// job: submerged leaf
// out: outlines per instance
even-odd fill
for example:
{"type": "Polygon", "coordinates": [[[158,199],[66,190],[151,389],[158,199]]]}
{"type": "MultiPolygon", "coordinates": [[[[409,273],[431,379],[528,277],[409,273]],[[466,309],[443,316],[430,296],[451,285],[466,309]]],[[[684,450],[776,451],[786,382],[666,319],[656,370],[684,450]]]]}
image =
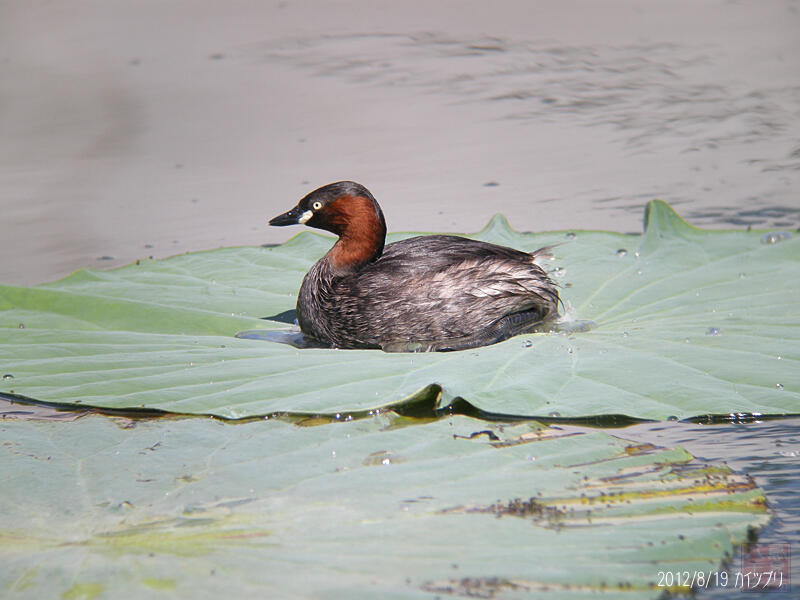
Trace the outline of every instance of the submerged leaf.
{"type": "Polygon", "coordinates": [[[530,251],[551,243],[566,313],[561,332],[523,335],[489,347],[453,353],[391,354],[369,350],[298,349],[288,344],[234,337],[243,330],[268,330],[277,336],[290,335],[284,314],[293,309],[304,272],[330,247],[331,239],[305,231],[282,246],[270,248],[229,248],[146,262],[111,271],[79,271],[64,280],[32,288],[0,286],[0,370],[14,377],[0,380],[0,392],[50,402],[118,408],[147,407],[182,413],[204,413],[236,418],[280,412],[347,413],[408,401],[435,384],[442,388],[441,403],[462,397],[485,412],[544,417],[557,412],[563,418],[615,414],[652,419],[738,413],[785,414],[800,413],[800,236],[785,237],[775,244],[761,243],[762,232],[702,231],[689,226],[664,203],[656,200],[647,206],[645,234],[637,236],[598,232],[519,234],[499,216],[474,237],[530,251]],[[590,329],[570,325],[590,321],[596,325],[590,329]]]}

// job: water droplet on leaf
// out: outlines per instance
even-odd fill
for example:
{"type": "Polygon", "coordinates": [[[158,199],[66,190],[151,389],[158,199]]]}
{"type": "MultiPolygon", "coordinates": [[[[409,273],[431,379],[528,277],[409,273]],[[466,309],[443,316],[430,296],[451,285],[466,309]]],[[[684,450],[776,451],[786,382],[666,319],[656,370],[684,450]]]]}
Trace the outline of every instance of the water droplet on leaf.
{"type": "Polygon", "coordinates": [[[785,240],[789,240],[792,236],[791,232],[770,232],[761,236],[761,244],[775,244],[785,240]]]}

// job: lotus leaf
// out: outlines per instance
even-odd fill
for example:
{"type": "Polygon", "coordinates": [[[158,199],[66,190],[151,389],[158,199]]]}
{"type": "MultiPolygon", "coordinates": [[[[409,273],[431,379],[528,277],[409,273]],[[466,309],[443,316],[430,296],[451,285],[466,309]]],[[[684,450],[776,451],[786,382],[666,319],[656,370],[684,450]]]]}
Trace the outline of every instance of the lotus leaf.
{"type": "Polygon", "coordinates": [[[702,231],[689,226],[664,202],[654,201],[647,206],[643,236],[587,231],[533,234],[514,232],[500,215],[473,237],[528,250],[555,243],[552,273],[561,286],[566,318],[561,331],[520,336],[492,346],[453,353],[390,354],[371,350],[299,349],[287,344],[234,337],[241,330],[282,331],[292,326],[268,317],[292,311],[303,274],[330,246],[332,239],[306,231],[277,248],[228,248],[152,260],[109,271],[82,270],[61,281],[29,288],[0,285],[0,393],[54,403],[122,408],[138,407],[238,418],[281,412],[343,414],[408,402],[437,385],[442,406],[460,397],[485,412],[544,417],[555,414],[565,418],[615,414],[647,419],[685,418],[736,413],[787,414],[800,413],[800,236],[742,231],[702,231]],[[585,332],[569,323],[593,323],[585,332]]]}
{"type": "Polygon", "coordinates": [[[447,595],[488,598],[541,597],[564,599],[596,594],[611,598],[654,598],[663,595],[659,571],[714,572],[751,528],[768,519],[763,496],[751,479],[694,460],[687,452],[632,443],[604,432],[542,427],[530,422],[506,425],[457,416],[424,422],[388,414],[311,428],[273,419],[234,425],[211,419],[164,419],[133,421],[91,416],[68,422],[0,422],[0,481],[0,594],[4,598],[153,598],[307,598],[429,598],[447,595]]]}

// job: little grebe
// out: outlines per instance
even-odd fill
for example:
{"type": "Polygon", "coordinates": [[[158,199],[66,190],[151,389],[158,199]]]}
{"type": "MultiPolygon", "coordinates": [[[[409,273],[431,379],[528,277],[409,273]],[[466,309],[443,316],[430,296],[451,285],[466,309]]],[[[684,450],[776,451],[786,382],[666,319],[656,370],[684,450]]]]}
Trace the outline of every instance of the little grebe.
{"type": "Polygon", "coordinates": [[[492,344],[531,330],[537,325],[557,315],[558,292],[544,271],[534,263],[538,250],[533,253],[450,235],[420,236],[385,245],[386,225],[381,209],[371,193],[359,183],[345,181],[326,185],[308,194],[291,210],[270,220],[269,225],[280,226],[302,224],[332,232],[340,237],[329,252],[310,269],[301,285],[296,308],[297,319],[304,335],[338,348],[382,348],[388,351],[435,351],[457,350],[492,344]]]}

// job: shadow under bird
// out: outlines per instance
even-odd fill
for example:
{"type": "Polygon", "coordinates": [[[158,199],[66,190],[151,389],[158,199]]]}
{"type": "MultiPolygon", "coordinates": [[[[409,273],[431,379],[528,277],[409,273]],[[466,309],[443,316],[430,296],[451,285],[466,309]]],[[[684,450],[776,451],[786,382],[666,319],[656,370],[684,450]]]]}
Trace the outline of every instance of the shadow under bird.
{"type": "Polygon", "coordinates": [[[268,221],[273,226],[301,224],[335,233],[339,240],[307,273],[300,288],[296,309],[297,320],[304,335],[330,347],[343,348],[380,348],[386,351],[451,351],[492,344],[521,333],[533,331],[541,324],[558,316],[559,295],[554,284],[535,260],[546,248],[529,253],[506,247],[450,235],[419,236],[385,245],[386,225],[382,210],[373,196],[364,186],[348,180],[324,186],[308,194],[294,208],[268,221]]]}

